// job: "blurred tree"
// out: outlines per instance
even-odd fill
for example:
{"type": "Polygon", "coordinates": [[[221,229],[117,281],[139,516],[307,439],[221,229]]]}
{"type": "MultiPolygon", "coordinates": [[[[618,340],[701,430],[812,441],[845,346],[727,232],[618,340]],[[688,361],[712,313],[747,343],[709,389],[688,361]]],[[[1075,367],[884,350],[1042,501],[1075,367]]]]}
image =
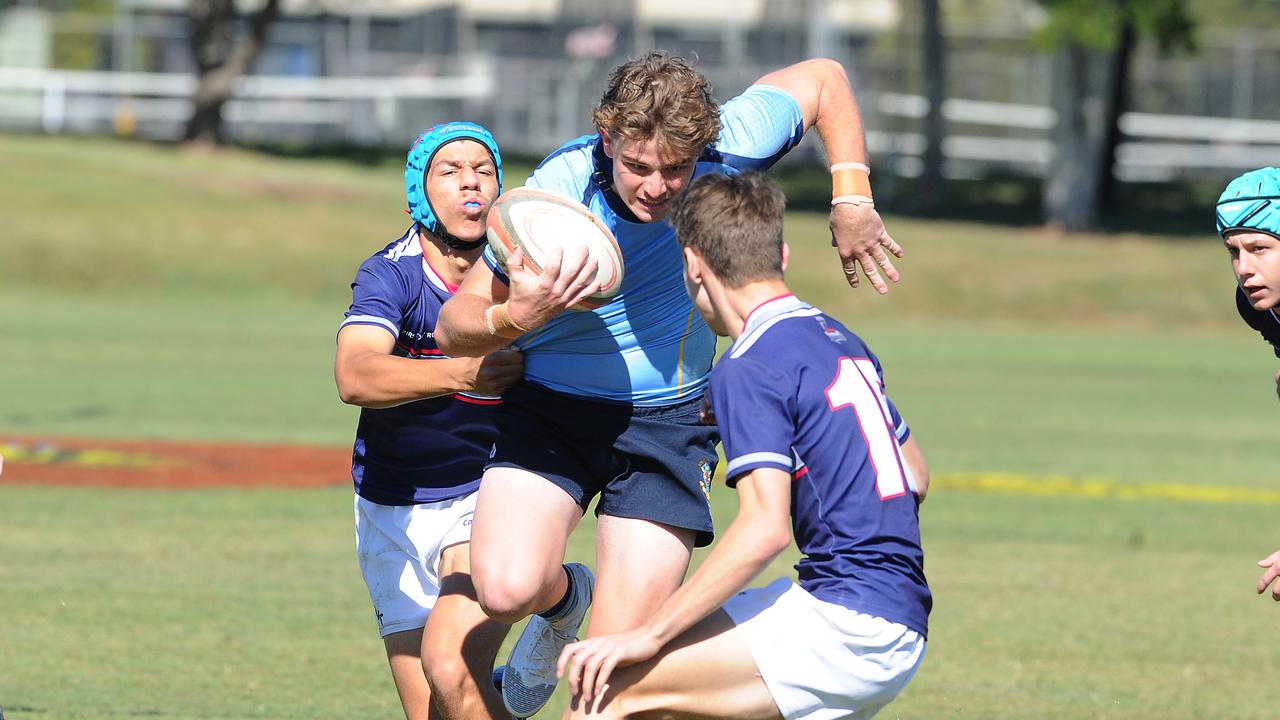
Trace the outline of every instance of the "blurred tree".
{"type": "Polygon", "coordinates": [[[1194,21],[1186,0],[1037,0],[1049,10],[1049,19],[1039,39],[1056,50],[1052,104],[1059,118],[1054,133],[1055,157],[1044,186],[1043,202],[1046,221],[1069,232],[1096,228],[1102,207],[1108,202],[1114,182],[1115,151],[1119,140],[1118,118],[1125,108],[1128,91],[1131,55],[1139,38],[1153,39],[1163,54],[1178,49],[1194,49],[1194,21]]]}
{"type": "Polygon", "coordinates": [[[943,194],[943,169],[944,159],[942,146],[945,138],[945,126],[942,109],[946,88],[946,48],[942,25],[942,15],[939,0],[921,0],[921,33],[926,95],[929,105],[925,120],[925,132],[926,144],[923,156],[923,166],[920,184],[913,202],[916,211],[926,215],[934,215],[939,211],[943,194]]]}
{"type": "MultiPolygon", "coordinates": [[[[55,24],[52,39],[52,67],[59,69],[82,70],[101,69],[109,55],[98,32],[99,28],[109,27],[114,9],[113,0],[71,0],[59,8],[68,17],[82,19],[78,22],[63,21],[55,24]]],[[[4,7],[6,3],[0,3],[0,7],[4,7]]]]}
{"type": "Polygon", "coordinates": [[[233,81],[248,71],[264,44],[268,28],[280,15],[280,0],[265,0],[265,5],[250,19],[248,36],[236,38],[237,15],[234,0],[190,0],[190,45],[195,61],[198,85],[193,100],[193,109],[185,131],[185,142],[207,145],[224,143],[222,109],[231,96],[233,81]]]}

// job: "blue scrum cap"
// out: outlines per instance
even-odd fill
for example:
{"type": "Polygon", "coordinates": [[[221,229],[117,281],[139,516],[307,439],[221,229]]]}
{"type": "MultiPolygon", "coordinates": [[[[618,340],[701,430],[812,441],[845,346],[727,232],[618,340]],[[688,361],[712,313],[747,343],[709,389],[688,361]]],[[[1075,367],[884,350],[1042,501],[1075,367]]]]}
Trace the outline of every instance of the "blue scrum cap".
{"type": "Polygon", "coordinates": [[[1232,230],[1256,230],[1280,236],[1280,168],[1266,167],[1247,172],[1229,183],[1217,201],[1216,210],[1217,233],[1221,236],[1232,230]]]}
{"type": "Polygon", "coordinates": [[[503,179],[501,158],[496,141],[490,132],[482,126],[472,122],[449,122],[434,127],[421,134],[414,143],[407,155],[405,175],[405,184],[408,209],[414,220],[436,235],[442,235],[446,233],[430,204],[424,188],[425,174],[434,156],[444,145],[459,140],[470,140],[478,142],[485,146],[492,158],[496,167],[499,193],[501,192],[503,179]]]}

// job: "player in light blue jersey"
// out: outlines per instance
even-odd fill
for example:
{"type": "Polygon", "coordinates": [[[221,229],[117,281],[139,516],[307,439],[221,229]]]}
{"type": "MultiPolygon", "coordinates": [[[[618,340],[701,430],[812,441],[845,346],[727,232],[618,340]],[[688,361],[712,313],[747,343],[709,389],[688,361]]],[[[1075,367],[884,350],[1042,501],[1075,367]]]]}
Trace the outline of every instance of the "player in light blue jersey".
{"type": "Polygon", "coordinates": [[[422,134],[407,155],[405,175],[407,202],[414,221],[406,232],[363,262],[352,285],[352,302],[337,336],[335,376],[342,401],[361,408],[352,457],[358,558],[407,720],[510,718],[491,682],[493,664],[509,627],[489,619],[476,602],[470,580],[468,543],[479,481],[496,433],[494,418],[499,394],[522,376],[521,354],[501,349],[483,358],[451,358],[441,351],[433,335],[439,311],[482,251],[486,216],[501,187],[501,156],[489,131],[471,122],[441,124],[422,134]]]}
{"type": "Polygon", "coordinates": [[[928,471],[915,439],[884,391],[880,363],[855,333],[791,294],[782,278],[788,250],[782,239],[784,199],[776,186],[759,173],[699,178],[676,203],[672,219],[683,247],[687,289],[707,323],[735,340],[711,374],[710,397],[724,442],[728,484],[739,491],[738,515],[692,578],[634,630],[568,645],[558,663],[575,696],[565,718],[678,717],[807,719],[870,718],[904,689],[923,659],[932,599],[924,574],[917,514],[928,471]],[[741,590],[790,545],[793,536],[802,554],[797,583],[784,577],[763,588],[741,590]]]}
{"type": "MultiPolygon", "coordinates": [[[[572,609],[572,582],[560,569],[568,536],[597,495],[597,590],[588,635],[634,628],[677,588],[685,575],[692,547],[711,541],[710,482],[717,461],[715,428],[699,422],[699,408],[716,341],[683,289],[680,249],[665,214],[694,176],[766,169],[799,143],[807,129],[815,127],[833,164],[832,235],[851,285],[858,285],[857,266],[880,291],[887,289],[879,273],[898,279],[889,257],[900,253],[873,207],[859,112],[842,66],[830,60],[809,60],[765,75],[743,93],[719,107],[705,78],[685,61],[657,51],[615,69],[593,117],[598,132],[570,141],[543,161],[526,183],[580,200],[613,231],[623,254],[627,273],[616,299],[592,312],[564,312],[593,291],[595,264],[583,253],[551,256],[539,275],[527,271],[518,252],[503,268],[488,251],[443,310],[436,338],[450,355],[479,355],[513,342],[526,354],[526,379],[506,393],[498,418],[499,437],[482,482],[473,535],[473,572],[479,600],[491,616],[510,623],[535,613],[513,656],[512,665],[531,667],[528,656],[555,659],[541,648],[573,639],[557,618],[572,609]]],[[[555,682],[553,661],[537,674],[504,678],[504,697],[515,714],[529,714],[551,695],[555,682]]]]}

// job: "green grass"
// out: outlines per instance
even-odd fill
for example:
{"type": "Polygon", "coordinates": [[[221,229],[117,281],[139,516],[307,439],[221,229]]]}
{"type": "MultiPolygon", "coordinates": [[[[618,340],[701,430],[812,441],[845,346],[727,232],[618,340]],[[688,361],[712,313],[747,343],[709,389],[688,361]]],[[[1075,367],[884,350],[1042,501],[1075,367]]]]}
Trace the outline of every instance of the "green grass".
{"type": "MultiPolygon", "coordinates": [[[[349,299],[347,286],[359,261],[404,230],[398,167],[232,153],[195,154],[135,143],[0,136],[0,189],[9,207],[0,252],[0,434],[349,444],[356,413],[338,403],[331,376],[333,334],[349,299]]],[[[792,287],[866,336],[885,364],[889,391],[909,419],[936,473],[1001,472],[1276,489],[1274,357],[1233,315],[1227,261],[1206,222],[1204,241],[1121,235],[1062,239],[1034,229],[890,217],[889,228],[908,250],[901,283],[886,298],[844,288],[820,215],[794,212],[788,219],[792,287]]],[[[396,718],[399,710],[354,557],[348,487],[311,491],[144,491],[0,485],[0,702],[9,718],[396,718]]],[[[1265,639],[1278,608],[1253,595],[1254,561],[1280,545],[1269,506],[978,494],[939,487],[922,509],[928,573],[936,598],[928,657],[916,681],[882,716],[909,718],[1264,718],[1273,714],[1256,693],[1270,684],[1276,654],[1265,639]]],[[[591,561],[590,522],[571,539],[570,559],[591,561]]],[[[721,486],[715,491],[719,527],[732,518],[734,496],[721,486]]],[[[787,572],[789,554],[768,575],[787,572]]]]}

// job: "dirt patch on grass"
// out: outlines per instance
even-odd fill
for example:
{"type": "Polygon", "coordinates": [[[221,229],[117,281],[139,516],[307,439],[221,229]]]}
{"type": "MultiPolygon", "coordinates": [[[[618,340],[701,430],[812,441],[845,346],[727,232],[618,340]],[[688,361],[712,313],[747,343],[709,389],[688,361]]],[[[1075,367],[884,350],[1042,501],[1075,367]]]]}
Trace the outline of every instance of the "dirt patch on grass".
{"type": "Polygon", "coordinates": [[[0,484],[37,484],[172,488],[264,487],[318,488],[350,483],[350,450],[345,448],[240,444],[143,441],[113,441],[66,438],[0,436],[0,484]]]}

